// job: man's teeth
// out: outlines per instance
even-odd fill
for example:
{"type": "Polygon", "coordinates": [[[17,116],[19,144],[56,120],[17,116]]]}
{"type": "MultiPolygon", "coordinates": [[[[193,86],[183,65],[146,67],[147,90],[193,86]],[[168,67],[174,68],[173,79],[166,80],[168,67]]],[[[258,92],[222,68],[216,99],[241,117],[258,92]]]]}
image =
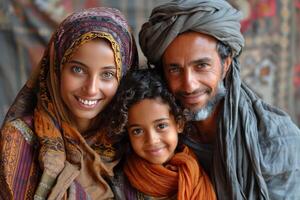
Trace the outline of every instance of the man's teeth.
{"type": "Polygon", "coordinates": [[[93,105],[97,103],[97,100],[86,100],[79,98],[78,99],[82,104],[89,105],[93,105]]]}

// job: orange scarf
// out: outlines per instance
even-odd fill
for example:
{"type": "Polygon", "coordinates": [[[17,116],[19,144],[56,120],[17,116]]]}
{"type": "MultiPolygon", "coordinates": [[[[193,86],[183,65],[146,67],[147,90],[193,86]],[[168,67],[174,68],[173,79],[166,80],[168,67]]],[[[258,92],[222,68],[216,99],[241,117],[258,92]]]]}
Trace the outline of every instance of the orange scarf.
{"type": "MultiPolygon", "coordinates": [[[[66,190],[75,179],[81,184],[90,196],[96,199],[103,197],[103,199],[108,199],[113,197],[113,194],[108,184],[102,176],[108,175],[112,176],[112,169],[117,161],[108,163],[103,161],[94,149],[91,148],[77,130],[69,124],[65,122],[61,122],[61,130],[54,125],[52,119],[39,107],[35,109],[34,118],[35,131],[39,139],[40,145],[39,159],[43,174],[40,180],[39,184],[35,193],[35,197],[38,197],[50,199],[61,199],[63,195],[65,195],[66,190]]],[[[93,137],[97,138],[101,138],[101,133],[97,132],[93,137]]],[[[50,103],[48,111],[52,108],[50,103]]]]}
{"type": "Polygon", "coordinates": [[[160,165],[152,164],[134,154],[129,157],[124,167],[124,171],[132,186],[143,193],[150,196],[157,197],[168,197],[172,196],[177,192],[178,200],[197,200],[201,199],[210,200],[216,200],[216,196],[212,184],[202,168],[198,163],[194,154],[188,147],[184,147],[183,151],[175,154],[166,166],[160,165]]]}

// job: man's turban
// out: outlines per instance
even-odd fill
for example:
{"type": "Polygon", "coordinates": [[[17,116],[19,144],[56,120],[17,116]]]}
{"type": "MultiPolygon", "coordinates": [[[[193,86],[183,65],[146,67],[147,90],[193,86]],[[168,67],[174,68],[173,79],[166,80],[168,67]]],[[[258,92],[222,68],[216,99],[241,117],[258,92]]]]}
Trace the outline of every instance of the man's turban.
{"type": "Polygon", "coordinates": [[[238,56],[244,44],[244,39],[240,31],[240,25],[241,13],[224,0],[174,0],[170,2],[156,7],[152,12],[149,21],[144,24],[139,34],[139,40],[142,51],[150,63],[155,64],[160,60],[164,52],[170,43],[180,34],[187,31],[192,31],[199,32],[210,35],[232,48],[233,52],[233,56],[238,56]]]}

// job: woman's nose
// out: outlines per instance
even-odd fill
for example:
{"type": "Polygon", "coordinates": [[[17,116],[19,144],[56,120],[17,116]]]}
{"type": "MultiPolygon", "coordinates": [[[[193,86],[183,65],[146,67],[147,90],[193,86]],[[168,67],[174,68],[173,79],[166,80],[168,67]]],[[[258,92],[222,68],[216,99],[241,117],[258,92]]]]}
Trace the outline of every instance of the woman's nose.
{"type": "Polygon", "coordinates": [[[90,96],[97,94],[99,86],[99,82],[98,77],[90,77],[86,82],[85,89],[88,95],[92,95],[90,96]]]}

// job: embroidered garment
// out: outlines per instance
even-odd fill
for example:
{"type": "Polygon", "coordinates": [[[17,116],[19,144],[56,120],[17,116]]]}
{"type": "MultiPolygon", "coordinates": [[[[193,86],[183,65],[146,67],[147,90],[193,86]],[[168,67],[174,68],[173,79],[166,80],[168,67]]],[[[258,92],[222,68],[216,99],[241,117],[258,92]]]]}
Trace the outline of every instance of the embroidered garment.
{"type": "Polygon", "coordinates": [[[106,39],[110,43],[114,53],[118,81],[124,75],[129,68],[138,65],[136,46],[124,16],[117,9],[100,7],[77,11],[63,21],[53,35],[38,67],[18,95],[10,109],[3,124],[1,131],[0,152],[1,156],[0,165],[0,184],[4,186],[0,188],[0,198],[5,199],[34,199],[108,199],[113,198],[113,194],[104,177],[113,175],[112,168],[117,162],[114,149],[108,140],[104,140],[101,125],[101,112],[94,123],[95,128],[83,137],[73,125],[69,118],[68,111],[61,100],[59,89],[61,67],[72,55],[75,50],[83,44],[91,40],[98,38],[106,39]]]}

